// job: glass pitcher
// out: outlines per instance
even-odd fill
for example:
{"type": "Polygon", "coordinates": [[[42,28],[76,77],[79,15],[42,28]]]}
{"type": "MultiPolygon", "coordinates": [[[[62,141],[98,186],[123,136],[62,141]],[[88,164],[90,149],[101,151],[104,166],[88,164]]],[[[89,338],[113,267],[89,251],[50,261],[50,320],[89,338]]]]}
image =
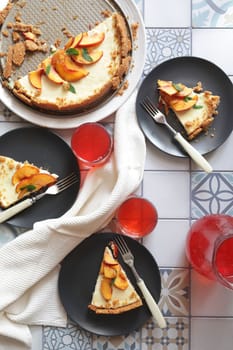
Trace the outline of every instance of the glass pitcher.
{"type": "Polygon", "coordinates": [[[195,270],[209,279],[217,281],[228,288],[233,289],[233,217],[226,215],[217,214],[213,215],[208,215],[196,221],[189,230],[186,242],[186,254],[188,259],[195,270]]]}

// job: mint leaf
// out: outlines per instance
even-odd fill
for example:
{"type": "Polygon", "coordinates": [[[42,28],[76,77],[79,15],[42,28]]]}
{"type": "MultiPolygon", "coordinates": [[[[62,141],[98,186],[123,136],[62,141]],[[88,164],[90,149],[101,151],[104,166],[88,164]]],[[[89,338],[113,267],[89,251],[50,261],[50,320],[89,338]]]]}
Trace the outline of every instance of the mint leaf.
{"type": "Polygon", "coordinates": [[[181,84],[177,84],[173,83],[172,86],[178,91],[182,91],[183,89],[182,85],[181,84]]]}
{"type": "Polygon", "coordinates": [[[82,56],[86,61],[91,62],[93,61],[92,57],[90,56],[87,49],[85,48],[83,48],[82,51],[82,56]]]}
{"type": "Polygon", "coordinates": [[[75,94],[76,92],[76,91],[73,85],[71,84],[69,84],[69,91],[75,94]]]}
{"type": "Polygon", "coordinates": [[[25,189],[29,192],[31,192],[36,189],[36,188],[37,187],[32,184],[28,184],[30,185],[27,185],[23,187],[20,188],[20,190],[24,190],[25,189]]]}
{"type": "Polygon", "coordinates": [[[193,108],[196,109],[200,109],[204,107],[201,105],[194,105],[193,108]]]}
{"type": "Polygon", "coordinates": [[[51,69],[51,65],[49,65],[51,64],[47,65],[45,71],[46,75],[48,75],[49,74],[51,69]]]}
{"type": "Polygon", "coordinates": [[[79,51],[75,48],[70,48],[66,50],[66,53],[69,55],[77,55],[75,56],[79,55],[79,51]]]}
{"type": "Polygon", "coordinates": [[[193,97],[186,96],[184,99],[185,102],[187,102],[193,99],[191,98],[193,97]]]}

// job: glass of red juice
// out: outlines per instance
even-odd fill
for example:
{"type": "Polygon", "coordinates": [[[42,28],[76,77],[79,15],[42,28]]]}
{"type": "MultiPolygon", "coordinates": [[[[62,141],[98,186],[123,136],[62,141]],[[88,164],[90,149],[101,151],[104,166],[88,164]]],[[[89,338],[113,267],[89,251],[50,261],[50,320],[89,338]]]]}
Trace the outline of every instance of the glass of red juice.
{"type": "Polygon", "coordinates": [[[113,142],[110,134],[104,126],[99,123],[93,122],[89,122],[81,125],[76,129],[71,138],[71,147],[81,166],[88,168],[97,167],[101,166],[107,162],[111,155],[113,142]]]}
{"type": "Polygon", "coordinates": [[[151,233],[157,224],[158,218],[158,214],[156,208],[148,199],[137,196],[131,196],[122,203],[118,209],[115,217],[117,230],[121,233],[134,238],[138,239],[143,237],[151,233]]]}
{"type": "Polygon", "coordinates": [[[186,255],[193,268],[198,272],[209,279],[217,281],[229,289],[233,289],[233,217],[228,215],[214,214],[212,215],[208,215],[196,221],[191,227],[188,233],[186,244],[186,255]]]}

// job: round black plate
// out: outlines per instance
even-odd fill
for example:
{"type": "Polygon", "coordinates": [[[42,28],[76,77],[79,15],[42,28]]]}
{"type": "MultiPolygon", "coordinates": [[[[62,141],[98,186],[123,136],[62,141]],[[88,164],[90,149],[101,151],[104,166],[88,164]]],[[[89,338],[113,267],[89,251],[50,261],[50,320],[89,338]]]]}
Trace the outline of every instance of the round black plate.
{"type": "MultiPolygon", "coordinates": [[[[24,161],[26,160],[53,173],[57,174],[60,180],[74,171],[80,179],[80,173],[77,161],[70,147],[59,137],[46,129],[34,127],[26,127],[10,131],[0,137],[0,154],[6,156],[13,158],[18,161],[24,161]]],[[[46,196],[38,201],[31,207],[18,214],[9,220],[8,223],[18,226],[27,228],[31,228],[36,221],[52,218],[57,218],[64,214],[73,204],[77,196],[79,189],[79,183],[76,183],[68,189],[55,196],[46,196]]]]}
{"type": "MultiPolygon", "coordinates": [[[[233,86],[231,81],[225,73],[216,65],[204,59],[196,57],[187,56],[172,59],[164,62],[153,69],[143,81],[139,89],[136,104],[136,111],[139,124],[142,130],[151,143],[159,149],[171,155],[182,157],[187,157],[187,155],[173,138],[171,134],[166,127],[155,123],[152,119],[142,107],[139,103],[148,95],[157,106],[158,101],[157,82],[158,79],[167,80],[171,80],[175,82],[181,82],[189,86],[195,86],[197,82],[201,81],[204,89],[211,91],[215,95],[219,95],[221,99],[218,110],[219,112],[214,121],[207,135],[203,132],[198,138],[190,142],[201,154],[205,154],[217,148],[227,139],[231,132],[233,127],[232,117],[233,105],[233,86]],[[212,132],[215,136],[210,136],[212,132]]],[[[173,113],[170,112],[167,120],[174,128],[185,136],[185,132],[173,113]]]]}
{"type": "MultiPolygon", "coordinates": [[[[86,330],[96,334],[108,336],[123,335],[141,327],[151,316],[150,312],[145,304],[139,308],[117,315],[97,315],[92,311],[88,309],[88,304],[90,303],[98,274],[105,246],[113,239],[116,234],[110,233],[97,233],[86,239],[71,252],[65,259],[62,264],[59,277],[59,289],[60,297],[69,317],[73,321],[86,330]]],[[[135,264],[136,268],[148,287],[157,302],[160,298],[161,286],[161,281],[158,267],[153,257],[147,249],[135,240],[125,237],[128,244],[135,257],[135,264]]],[[[128,267],[123,262],[120,256],[119,260],[126,272],[133,285],[136,286],[136,282],[134,277],[128,267]]],[[[141,295],[140,291],[136,288],[139,294],[141,295]]]]}

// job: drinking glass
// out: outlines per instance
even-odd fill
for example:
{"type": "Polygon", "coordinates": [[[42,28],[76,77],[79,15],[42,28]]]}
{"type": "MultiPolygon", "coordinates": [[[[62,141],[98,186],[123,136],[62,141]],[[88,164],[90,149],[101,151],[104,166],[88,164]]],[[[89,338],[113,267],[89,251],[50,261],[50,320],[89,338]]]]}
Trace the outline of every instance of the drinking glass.
{"type": "Polygon", "coordinates": [[[186,254],[189,261],[193,268],[202,275],[208,278],[208,279],[217,281],[221,284],[230,289],[233,289],[233,217],[228,215],[216,214],[205,216],[195,222],[194,223],[189,230],[186,242],[186,254]]]}
{"type": "Polygon", "coordinates": [[[101,166],[107,162],[110,157],[112,150],[112,138],[110,134],[104,126],[98,123],[94,122],[91,122],[83,124],[76,129],[71,138],[71,147],[80,164],[87,168],[96,167],[101,166]]]}
{"type": "Polygon", "coordinates": [[[130,237],[139,239],[151,233],[157,224],[158,218],[158,214],[156,208],[148,199],[137,196],[131,196],[122,203],[118,209],[115,216],[116,225],[117,231],[130,237]]]}

